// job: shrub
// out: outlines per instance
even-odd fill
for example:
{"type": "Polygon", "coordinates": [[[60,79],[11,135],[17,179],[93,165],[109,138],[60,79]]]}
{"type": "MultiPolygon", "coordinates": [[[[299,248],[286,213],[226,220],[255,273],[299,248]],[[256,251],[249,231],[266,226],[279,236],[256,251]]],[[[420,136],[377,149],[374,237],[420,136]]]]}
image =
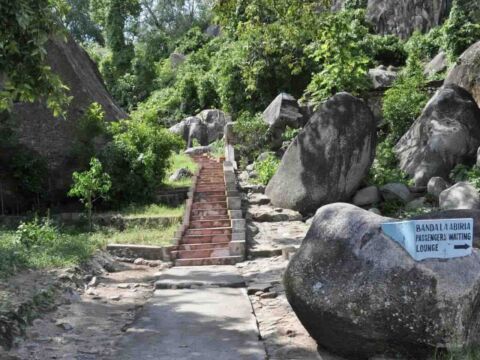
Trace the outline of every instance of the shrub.
{"type": "Polygon", "coordinates": [[[319,73],[314,74],[312,80],[308,86],[305,95],[315,103],[318,103],[340,91],[349,91],[356,96],[369,88],[370,84],[367,74],[371,61],[361,41],[368,35],[368,30],[364,20],[365,13],[361,10],[354,11],[342,11],[336,14],[326,16],[322,19],[318,39],[307,47],[307,53],[318,65],[321,69],[319,73]]]}
{"type": "Polygon", "coordinates": [[[443,46],[451,61],[454,61],[459,56],[471,45],[480,39],[480,24],[475,23],[470,20],[465,10],[459,5],[458,1],[454,1],[449,17],[443,26],[443,46]]]}
{"type": "Polygon", "coordinates": [[[33,221],[27,222],[22,222],[18,227],[16,233],[16,241],[21,245],[28,249],[35,247],[49,245],[47,244],[52,243],[59,234],[57,228],[52,225],[51,221],[47,218],[41,221],[36,217],[33,221]]]}
{"type": "Polygon", "coordinates": [[[156,189],[162,184],[169,166],[169,161],[172,151],[178,151],[184,147],[184,142],[177,136],[171,133],[166,129],[134,117],[133,119],[112,123],[108,129],[114,140],[107,145],[101,155],[102,162],[112,181],[111,196],[118,203],[142,202],[152,199],[156,189]]]}
{"type": "Polygon", "coordinates": [[[412,56],[407,62],[407,66],[399,76],[395,82],[392,88],[386,91],[383,101],[383,116],[389,128],[390,141],[395,142],[399,140],[402,135],[406,132],[413,122],[420,114],[423,108],[426,104],[429,98],[428,94],[424,88],[426,80],[423,74],[423,68],[419,60],[412,56]]]}
{"type": "Polygon", "coordinates": [[[373,185],[382,186],[388,183],[402,183],[409,184],[408,175],[399,169],[396,157],[393,148],[393,142],[387,138],[385,141],[378,143],[376,151],[376,156],[369,173],[368,182],[373,185]]]}
{"type": "Polygon", "coordinates": [[[107,195],[112,185],[109,175],[103,172],[103,167],[99,160],[93,157],[90,162],[90,169],[83,172],[73,172],[73,184],[68,194],[71,197],[77,197],[84,204],[87,214],[90,227],[92,229],[92,216],[93,204],[100,199],[107,199],[107,195]]]}
{"type": "Polygon", "coordinates": [[[255,164],[255,169],[258,175],[257,181],[263,185],[267,185],[271,179],[275,174],[280,164],[280,160],[278,160],[273,154],[269,154],[267,158],[255,164]]]}
{"type": "Polygon", "coordinates": [[[453,182],[467,181],[470,183],[476,188],[480,191],[480,167],[477,166],[469,167],[463,164],[459,164],[450,172],[450,177],[453,182]]]}
{"type": "Polygon", "coordinates": [[[365,39],[364,44],[369,57],[378,63],[384,65],[390,65],[399,66],[404,65],[407,59],[407,53],[404,44],[397,36],[391,35],[377,35],[369,34],[365,39]]]}
{"type": "Polygon", "coordinates": [[[239,155],[239,157],[244,159],[244,162],[249,162],[254,160],[266,147],[266,143],[268,127],[261,114],[253,115],[244,111],[234,123],[234,130],[236,146],[235,147],[239,155]]]}

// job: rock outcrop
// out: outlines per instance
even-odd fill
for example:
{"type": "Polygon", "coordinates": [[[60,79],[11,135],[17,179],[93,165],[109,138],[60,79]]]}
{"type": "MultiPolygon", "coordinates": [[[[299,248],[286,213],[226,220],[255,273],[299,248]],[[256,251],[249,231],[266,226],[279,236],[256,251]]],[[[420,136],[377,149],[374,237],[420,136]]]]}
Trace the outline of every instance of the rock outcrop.
{"type": "Polygon", "coordinates": [[[282,146],[283,141],[282,137],[287,127],[297,129],[304,125],[303,118],[304,118],[300,110],[297,100],[289,94],[281,93],[276,97],[263,113],[263,119],[268,124],[272,149],[279,150],[282,146]]]}
{"type": "Polygon", "coordinates": [[[473,45],[462,54],[454,68],[449,73],[445,81],[445,84],[455,84],[467,90],[473,97],[480,107],[480,41],[473,45]]]}
{"type": "Polygon", "coordinates": [[[381,223],[390,220],[349,204],[329,204],[319,209],[300,248],[291,260],[284,277],[287,298],[301,322],[321,347],[348,358],[365,359],[378,355],[422,359],[433,353],[437,347],[451,349],[457,346],[480,346],[480,305],[478,301],[480,285],[480,254],[476,248],[470,256],[447,260],[431,260],[415,262],[402,247],[381,232],[381,223]]]}
{"type": "Polygon", "coordinates": [[[269,183],[266,190],[266,194],[275,206],[292,209],[305,213],[312,213],[321,206],[328,203],[350,199],[369,170],[374,157],[376,137],[376,126],[374,117],[367,105],[361,100],[347,93],[339,93],[328,100],[319,107],[307,124],[291,144],[284,155],[278,170],[269,183]]]}
{"type": "Polygon", "coordinates": [[[231,122],[231,118],[223,112],[215,109],[205,110],[195,116],[189,117],[183,120],[169,129],[171,132],[180,136],[186,141],[188,149],[194,145],[194,140],[197,140],[201,146],[206,146],[217,140],[221,139],[224,134],[224,129],[226,124],[231,122]]]}
{"type": "MultiPolygon", "coordinates": [[[[54,73],[59,75],[65,85],[69,87],[69,94],[72,98],[65,118],[55,118],[44,102],[28,103],[15,103],[10,114],[14,136],[20,145],[34,153],[46,163],[48,170],[47,178],[48,188],[42,195],[46,201],[58,201],[64,199],[71,183],[71,175],[73,171],[78,169],[78,164],[72,156],[72,151],[75,144],[78,120],[84,115],[86,109],[94,102],[99,103],[105,112],[106,120],[111,121],[126,118],[127,114],[115,103],[106,89],[96,65],[82,48],[69,35],[66,42],[60,39],[51,39],[47,44],[47,63],[52,69],[54,73]]],[[[0,169],[11,160],[8,151],[0,155],[0,169]]],[[[4,198],[6,207],[13,206],[17,208],[18,204],[11,204],[8,199],[4,198]]],[[[18,197],[19,202],[22,203],[22,198],[18,197]]]]}
{"type": "Polygon", "coordinates": [[[416,186],[425,186],[432,177],[437,176],[448,178],[451,169],[458,164],[466,162],[473,162],[476,158],[477,150],[480,144],[480,110],[471,95],[465,90],[455,85],[448,85],[438,91],[426,106],[421,115],[396,145],[394,149],[399,160],[400,168],[414,178],[416,186]]]}
{"type": "Polygon", "coordinates": [[[373,24],[377,33],[384,34],[392,34],[397,35],[404,39],[408,37],[416,30],[425,32],[436,26],[440,25],[448,13],[450,2],[449,0],[368,0],[367,11],[367,19],[373,24]]]}

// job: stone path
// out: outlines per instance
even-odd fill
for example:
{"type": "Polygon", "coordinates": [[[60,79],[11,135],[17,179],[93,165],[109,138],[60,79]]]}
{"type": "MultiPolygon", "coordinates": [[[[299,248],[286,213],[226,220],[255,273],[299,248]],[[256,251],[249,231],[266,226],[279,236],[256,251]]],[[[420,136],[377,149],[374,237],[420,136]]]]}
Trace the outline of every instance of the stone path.
{"type": "Polygon", "coordinates": [[[112,359],[122,360],[133,359],[186,359],[259,360],[267,359],[263,343],[259,339],[259,335],[255,317],[244,285],[244,281],[234,266],[172,268],[161,275],[156,283],[156,291],[140,315],[116,346],[117,350],[112,359]]]}
{"type": "Polygon", "coordinates": [[[242,260],[242,256],[230,256],[230,243],[232,239],[232,224],[227,204],[226,188],[223,170],[223,163],[205,155],[191,156],[200,167],[199,173],[191,209],[189,226],[181,240],[177,251],[172,252],[176,266],[217,265],[233,264],[242,260]]]}

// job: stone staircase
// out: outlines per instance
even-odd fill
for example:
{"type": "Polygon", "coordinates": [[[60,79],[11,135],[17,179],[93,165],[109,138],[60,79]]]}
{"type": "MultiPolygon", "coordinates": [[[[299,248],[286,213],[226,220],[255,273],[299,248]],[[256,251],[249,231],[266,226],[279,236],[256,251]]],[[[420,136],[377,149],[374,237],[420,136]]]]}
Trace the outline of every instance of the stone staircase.
{"type": "Polygon", "coordinates": [[[236,204],[228,199],[229,195],[225,179],[224,163],[217,160],[207,155],[192,155],[193,159],[199,166],[199,170],[194,191],[187,203],[187,218],[184,230],[175,250],[171,252],[171,256],[176,266],[223,265],[228,265],[243,261],[244,255],[244,237],[239,236],[238,223],[242,224],[240,208],[232,211],[236,204]]]}

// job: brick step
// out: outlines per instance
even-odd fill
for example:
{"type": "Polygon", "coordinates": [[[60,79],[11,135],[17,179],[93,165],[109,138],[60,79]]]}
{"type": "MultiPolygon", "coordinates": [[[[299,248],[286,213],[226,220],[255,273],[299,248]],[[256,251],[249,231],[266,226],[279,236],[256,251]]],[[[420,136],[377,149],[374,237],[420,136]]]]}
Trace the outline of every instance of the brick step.
{"type": "Polygon", "coordinates": [[[241,256],[225,256],[227,257],[209,258],[187,259],[179,259],[175,260],[175,266],[192,266],[213,265],[233,265],[244,260],[241,256]]]}
{"type": "Polygon", "coordinates": [[[231,220],[229,219],[218,219],[216,220],[194,220],[190,221],[189,228],[192,229],[208,229],[222,227],[230,227],[231,225],[231,220]]]}
{"type": "Polygon", "coordinates": [[[217,203],[222,202],[226,203],[226,197],[225,195],[223,196],[212,196],[200,198],[194,198],[194,201],[192,205],[204,203],[217,203]]]}
{"type": "Polygon", "coordinates": [[[205,187],[197,188],[196,192],[195,190],[195,195],[203,195],[201,194],[210,195],[225,195],[226,193],[226,191],[225,186],[219,186],[217,187],[205,187]]]}
{"type": "Polygon", "coordinates": [[[187,245],[211,244],[223,243],[230,242],[231,240],[231,235],[229,234],[218,234],[216,235],[187,235],[182,238],[180,246],[187,245]]]}
{"type": "Polygon", "coordinates": [[[208,210],[222,208],[227,208],[227,204],[226,201],[220,201],[212,202],[214,201],[210,202],[197,202],[192,204],[192,210],[208,210]]]}
{"type": "Polygon", "coordinates": [[[227,248],[214,248],[206,249],[192,250],[188,250],[172,251],[171,255],[173,259],[187,259],[208,258],[212,258],[227,257],[230,255],[228,246],[227,248]]]}
{"type": "Polygon", "coordinates": [[[176,250],[177,251],[185,251],[185,250],[189,251],[196,250],[217,249],[222,249],[229,248],[229,242],[219,242],[217,243],[196,243],[179,245],[176,250]]]}
{"type": "Polygon", "coordinates": [[[228,210],[225,208],[219,208],[217,209],[204,210],[202,209],[196,209],[191,211],[191,215],[192,217],[197,216],[224,216],[224,218],[228,217],[228,210]]]}
{"type": "Polygon", "coordinates": [[[197,229],[193,229],[191,228],[186,230],[186,236],[192,236],[213,235],[230,235],[232,234],[232,230],[230,226],[226,227],[210,228],[207,229],[203,228],[197,229]]]}
{"type": "Polygon", "coordinates": [[[222,214],[220,215],[193,215],[191,216],[191,220],[195,221],[202,220],[222,220],[230,218],[227,216],[229,215],[222,214]]]}

